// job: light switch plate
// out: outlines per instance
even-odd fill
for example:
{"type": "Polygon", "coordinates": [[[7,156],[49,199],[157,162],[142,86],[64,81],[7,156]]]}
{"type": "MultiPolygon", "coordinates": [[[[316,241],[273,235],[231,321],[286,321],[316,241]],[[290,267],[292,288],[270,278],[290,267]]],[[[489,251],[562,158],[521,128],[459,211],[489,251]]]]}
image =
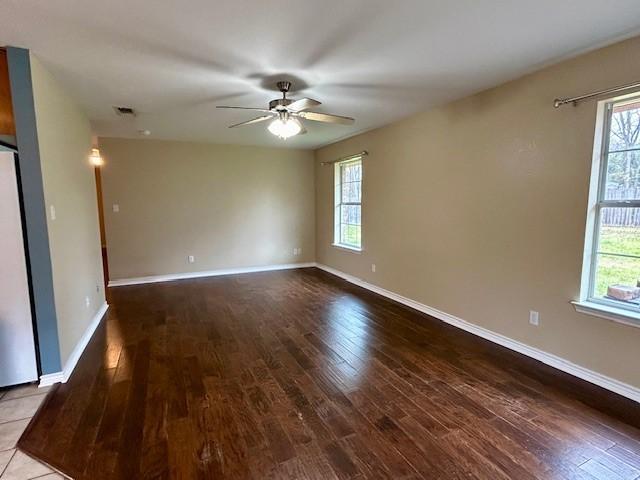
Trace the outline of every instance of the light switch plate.
{"type": "Polygon", "coordinates": [[[539,325],[539,312],[531,310],[530,313],[529,323],[532,325],[537,326],[539,325]]]}
{"type": "Polygon", "coordinates": [[[113,204],[113,212],[119,212],[119,205],[117,204],[113,204]]]}

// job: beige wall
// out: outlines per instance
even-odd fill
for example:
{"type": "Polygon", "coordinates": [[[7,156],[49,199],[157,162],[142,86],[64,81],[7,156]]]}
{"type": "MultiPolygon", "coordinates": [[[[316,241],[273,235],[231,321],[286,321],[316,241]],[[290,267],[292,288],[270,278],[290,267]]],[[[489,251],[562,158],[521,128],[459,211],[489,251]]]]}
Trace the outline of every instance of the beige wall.
{"type": "Polygon", "coordinates": [[[47,223],[50,245],[61,360],[64,365],[94,316],[105,300],[102,284],[102,269],[94,175],[88,160],[91,144],[91,132],[88,120],[36,58],[31,54],[31,69],[44,191],[48,217],[47,223]],[[51,204],[55,207],[56,219],[52,220],[50,213],[51,204]],[[90,304],[86,305],[87,296],[90,304]]]}
{"type": "Polygon", "coordinates": [[[577,313],[569,302],[579,297],[586,212],[596,110],[595,101],[554,110],[552,100],[640,79],[640,37],[568,61],[488,91],[415,116],[395,124],[317,150],[316,175],[317,261],[468,321],[640,388],[639,348],[640,329],[577,313]],[[363,207],[363,252],[359,254],[332,248],[333,170],[318,163],[363,150],[371,152],[364,162],[363,207]],[[528,323],[529,310],[540,311],[540,327],[528,323]],[[371,272],[371,263],[378,265],[376,273],[371,272]]]}
{"type": "Polygon", "coordinates": [[[110,279],[115,279],[243,267],[314,261],[314,170],[313,151],[147,140],[100,138],[99,143],[106,162],[102,172],[110,279]],[[195,264],[189,264],[187,260],[188,255],[195,255],[195,264]],[[294,257],[293,248],[302,248],[302,254],[294,257]],[[113,212],[113,204],[119,204],[119,212],[113,212]]]}

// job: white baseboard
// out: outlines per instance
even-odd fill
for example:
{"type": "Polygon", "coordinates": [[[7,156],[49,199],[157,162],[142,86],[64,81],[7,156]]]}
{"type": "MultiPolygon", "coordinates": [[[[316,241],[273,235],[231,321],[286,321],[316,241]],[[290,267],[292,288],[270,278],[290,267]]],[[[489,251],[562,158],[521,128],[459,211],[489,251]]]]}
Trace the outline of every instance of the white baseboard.
{"type": "Polygon", "coordinates": [[[57,372],[52,374],[42,375],[40,378],[39,387],[45,387],[57,383],[63,383],[67,382],[87,345],[91,339],[95,331],[105,314],[109,305],[105,302],[96,313],[82,336],[78,342],[65,364],[62,372],[57,372]]]}
{"type": "Polygon", "coordinates": [[[316,266],[315,262],[308,262],[306,263],[300,263],[284,264],[224,269],[205,271],[179,273],[171,274],[129,278],[110,280],[107,286],[112,287],[141,284],[172,281],[176,280],[216,276],[246,273],[260,272],[281,270],[312,267],[316,266]]]}
{"type": "Polygon", "coordinates": [[[565,359],[525,344],[471,323],[455,316],[418,302],[367,282],[357,277],[345,273],[323,264],[317,264],[316,267],[354,284],[436,318],[449,324],[490,341],[539,361],[564,372],[640,403],[640,388],[633,386],[578,365],[565,359]]]}
{"type": "Polygon", "coordinates": [[[56,373],[41,375],[40,380],[38,386],[39,388],[46,387],[50,386],[56,383],[60,383],[64,382],[63,372],[54,372],[56,373]]]}

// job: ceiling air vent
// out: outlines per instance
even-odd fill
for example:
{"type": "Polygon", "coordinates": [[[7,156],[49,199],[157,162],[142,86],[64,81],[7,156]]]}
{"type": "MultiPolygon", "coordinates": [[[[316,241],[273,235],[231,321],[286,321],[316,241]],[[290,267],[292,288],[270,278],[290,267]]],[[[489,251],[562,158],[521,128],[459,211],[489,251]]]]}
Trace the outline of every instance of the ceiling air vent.
{"type": "Polygon", "coordinates": [[[122,116],[136,116],[136,112],[132,107],[114,106],[113,108],[117,115],[122,116]]]}

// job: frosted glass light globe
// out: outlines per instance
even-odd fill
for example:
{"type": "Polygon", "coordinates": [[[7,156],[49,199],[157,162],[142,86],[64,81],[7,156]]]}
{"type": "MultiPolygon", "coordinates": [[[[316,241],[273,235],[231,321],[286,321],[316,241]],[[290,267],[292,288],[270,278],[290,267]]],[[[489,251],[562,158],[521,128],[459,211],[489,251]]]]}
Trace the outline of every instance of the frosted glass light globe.
{"type": "Polygon", "coordinates": [[[297,135],[301,130],[301,125],[297,120],[289,118],[289,119],[283,121],[282,119],[278,118],[269,125],[268,130],[273,134],[283,139],[286,139],[293,136],[297,135]]]}

